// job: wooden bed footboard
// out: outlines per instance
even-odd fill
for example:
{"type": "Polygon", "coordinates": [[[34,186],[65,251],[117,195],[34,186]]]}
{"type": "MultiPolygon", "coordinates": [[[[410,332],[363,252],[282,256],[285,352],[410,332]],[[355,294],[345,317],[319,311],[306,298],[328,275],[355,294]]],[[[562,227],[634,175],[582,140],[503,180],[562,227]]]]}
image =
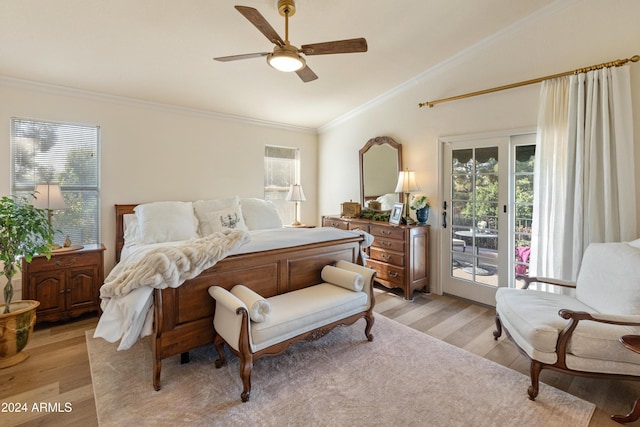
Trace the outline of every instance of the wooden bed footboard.
{"type": "MultiPolygon", "coordinates": [[[[360,244],[363,239],[362,235],[334,241],[316,243],[287,248],[230,256],[218,262],[215,266],[202,272],[198,277],[186,281],[179,287],[154,291],[154,332],[152,338],[153,364],[153,385],[156,390],[161,389],[161,364],[163,359],[187,352],[201,346],[212,344],[214,339],[213,318],[215,306],[214,300],[208,295],[208,287],[215,285],[230,289],[237,284],[242,284],[252,289],[266,298],[283,293],[321,283],[321,271],[323,267],[341,260],[362,264],[360,257],[360,244]]],[[[123,215],[133,213],[136,204],[116,205],[116,260],[120,261],[120,252],[124,245],[124,226],[123,215]]]]}

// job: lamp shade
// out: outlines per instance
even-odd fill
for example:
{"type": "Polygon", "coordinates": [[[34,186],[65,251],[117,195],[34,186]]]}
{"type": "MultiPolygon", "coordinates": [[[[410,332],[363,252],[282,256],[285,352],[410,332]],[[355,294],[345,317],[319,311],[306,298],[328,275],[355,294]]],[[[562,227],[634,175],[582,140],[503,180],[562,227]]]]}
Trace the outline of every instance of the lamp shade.
{"type": "Polygon", "coordinates": [[[50,184],[38,184],[34,190],[35,198],[32,202],[33,206],[40,209],[54,210],[61,209],[66,209],[67,207],[62,194],[61,189],[59,184],[50,184]]]}
{"type": "Polygon", "coordinates": [[[306,199],[301,185],[297,184],[295,185],[291,185],[291,186],[287,195],[286,198],[287,201],[306,201],[306,199]]]}
{"type": "Polygon", "coordinates": [[[415,192],[420,190],[415,181],[415,172],[407,170],[405,171],[400,171],[396,188],[394,192],[401,193],[408,193],[415,192]]]}

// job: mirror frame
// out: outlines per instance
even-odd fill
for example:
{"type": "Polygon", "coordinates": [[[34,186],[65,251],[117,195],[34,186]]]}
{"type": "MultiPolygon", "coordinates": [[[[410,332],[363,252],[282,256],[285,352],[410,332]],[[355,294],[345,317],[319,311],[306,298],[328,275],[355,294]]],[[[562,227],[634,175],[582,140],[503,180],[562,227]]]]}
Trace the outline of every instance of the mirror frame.
{"type": "MultiPolygon", "coordinates": [[[[367,142],[359,151],[360,184],[361,205],[364,207],[365,200],[364,181],[364,170],[363,157],[365,153],[375,146],[386,144],[397,150],[397,159],[398,171],[402,171],[402,145],[391,138],[386,136],[379,136],[381,137],[370,138],[367,142]]],[[[403,195],[400,195],[400,199],[402,202],[403,195]]]]}

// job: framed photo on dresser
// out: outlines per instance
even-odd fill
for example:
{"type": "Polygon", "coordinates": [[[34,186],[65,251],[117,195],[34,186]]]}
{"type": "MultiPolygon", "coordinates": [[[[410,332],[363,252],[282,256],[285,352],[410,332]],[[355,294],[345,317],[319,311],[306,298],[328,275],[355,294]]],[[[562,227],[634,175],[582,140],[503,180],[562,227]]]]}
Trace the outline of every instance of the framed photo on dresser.
{"type": "Polygon", "coordinates": [[[402,217],[404,205],[403,203],[394,203],[394,205],[389,218],[389,223],[396,225],[399,225],[402,217]]]}

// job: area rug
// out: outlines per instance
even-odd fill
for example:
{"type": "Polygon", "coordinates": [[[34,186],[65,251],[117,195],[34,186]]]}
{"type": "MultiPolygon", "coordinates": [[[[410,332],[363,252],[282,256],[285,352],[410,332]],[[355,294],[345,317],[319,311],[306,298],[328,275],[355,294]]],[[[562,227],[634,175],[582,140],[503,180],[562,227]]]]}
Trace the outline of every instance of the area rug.
{"type": "Polygon", "coordinates": [[[351,326],[338,328],[318,341],[294,344],[285,354],[260,359],[254,363],[250,402],[242,403],[238,358],[229,355],[227,365],[220,369],[214,368],[215,350],[211,345],[191,352],[191,363],[180,365],[179,356],[164,360],[162,370],[162,389],[157,392],[152,388],[151,352],[148,342],[139,342],[129,350],[117,352],[116,345],[92,337],[92,330],[86,333],[98,419],[101,426],[145,425],[162,426],[466,426],[587,426],[595,408],[594,405],[541,382],[539,396],[535,402],[527,398],[528,377],[376,314],[373,343],[364,337],[364,320],[351,326]]]}

